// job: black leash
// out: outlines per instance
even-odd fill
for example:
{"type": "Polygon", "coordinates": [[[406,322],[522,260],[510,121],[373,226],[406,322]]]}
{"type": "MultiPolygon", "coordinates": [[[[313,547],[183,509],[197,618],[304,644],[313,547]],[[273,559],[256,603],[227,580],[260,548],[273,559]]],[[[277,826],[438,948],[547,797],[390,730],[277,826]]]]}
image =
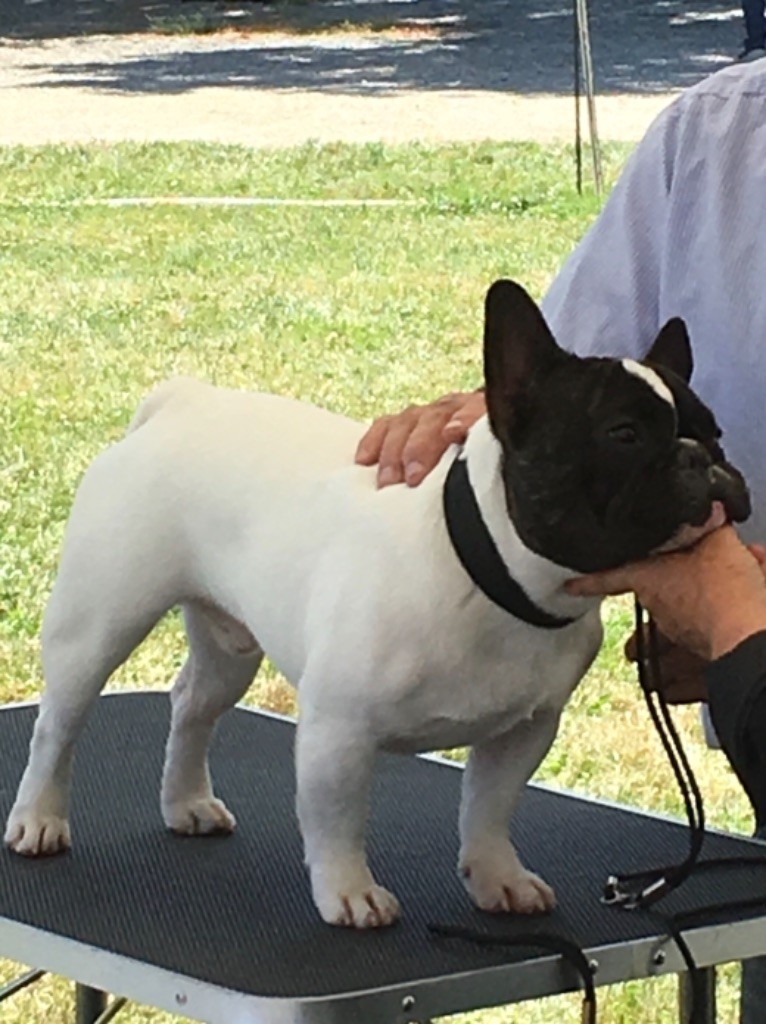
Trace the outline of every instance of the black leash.
{"type": "MultiPolygon", "coordinates": [[[[627,910],[639,909],[655,914],[677,947],[690,975],[692,995],[690,1024],[700,1024],[703,978],[682,932],[724,912],[755,909],[766,905],[766,895],[710,905],[676,915],[659,915],[652,909],[696,872],[728,867],[766,866],[766,856],[699,859],[705,841],[705,816],[703,798],[662,690],[657,629],[637,600],[635,604],[638,676],[648,711],[681,792],[689,828],[689,850],[682,862],[608,877],[601,902],[627,910]]],[[[573,620],[556,617],[536,606],[507,571],[482,518],[468,476],[464,458],[455,458],[444,483],[444,509],[447,528],[456,554],[476,586],[501,607],[517,617],[540,628],[557,629],[569,625],[573,620]]],[[[593,972],[582,948],[568,937],[548,931],[496,936],[458,926],[436,924],[427,926],[431,935],[467,941],[483,946],[540,948],[559,954],[577,970],[584,987],[583,1024],[596,1024],[596,998],[593,972]]]]}
{"type": "Polygon", "coordinates": [[[681,863],[628,874],[609,876],[604,891],[603,902],[612,905],[620,905],[626,909],[647,908],[658,902],[680,886],[694,870],[704,843],[705,814],[702,796],[660,686],[660,670],[656,627],[652,619],[648,621],[648,645],[644,628],[646,614],[636,599],[635,609],[638,676],[648,711],[658,734],[683,798],[689,827],[690,844],[687,856],[681,863]]]}
{"type": "MultiPolygon", "coordinates": [[[[649,910],[685,882],[692,873],[730,867],[766,866],[766,856],[745,856],[699,859],[705,840],[705,816],[702,795],[661,689],[661,674],[656,624],[649,618],[647,623],[648,643],[644,632],[645,618],[644,610],[636,599],[635,607],[638,677],[650,715],[657,731],[682,794],[689,827],[689,850],[684,860],[677,864],[608,877],[601,902],[628,910],[637,909],[649,910]]],[[[766,894],[741,900],[722,902],[671,915],[657,915],[677,947],[689,973],[691,984],[690,1024],[704,1024],[700,1017],[703,997],[703,976],[683,935],[683,930],[711,919],[724,912],[755,910],[766,905],[766,894]]]]}
{"type": "Polygon", "coordinates": [[[548,932],[517,933],[512,936],[489,935],[475,930],[457,926],[433,924],[428,926],[428,931],[433,935],[445,938],[465,940],[477,945],[493,947],[523,947],[536,948],[560,955],[564,959],[577,971],[582,981],[584,991],[582,1013],[582,1024],[596,1024],[597,1006],[596,994],[592,967],[581,947],[575,942],[560,934],[548,932]]]}

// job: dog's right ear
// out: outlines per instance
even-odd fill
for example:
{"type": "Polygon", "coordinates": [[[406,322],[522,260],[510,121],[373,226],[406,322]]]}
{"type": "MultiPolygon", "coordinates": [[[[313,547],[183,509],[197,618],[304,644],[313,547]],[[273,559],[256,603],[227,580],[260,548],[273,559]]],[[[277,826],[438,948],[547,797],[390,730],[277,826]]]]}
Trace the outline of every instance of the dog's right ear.
{"type": "Polygon", "coordinates": [[[693,359],[689,334],[683,319],[676,317],[667,322],[660,331],[651,349],[645,358],[646,362],[657,364],[673,372],[688,384],[693,371],[693,359]]]}
{"type": "Polygon", "coordinates": [[[484,356],[485,391],[489,423],[494,434],[501,443],[510,443],[511,434],[515,427],[523,423],[532,392],[537,384],[563,355],[535,302],[521,286],[511,280],[498,280],[489,288],[485,302],[484,356]]]}

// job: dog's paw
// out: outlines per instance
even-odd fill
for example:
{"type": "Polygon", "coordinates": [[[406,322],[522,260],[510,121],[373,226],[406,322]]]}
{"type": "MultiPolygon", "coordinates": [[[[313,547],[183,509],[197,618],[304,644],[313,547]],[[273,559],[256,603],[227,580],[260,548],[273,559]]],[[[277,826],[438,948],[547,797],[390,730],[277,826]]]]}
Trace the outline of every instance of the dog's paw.
{"type": "Polygon", "coordinates": [[[488,863],[478,860],[461,864],[460,873],[465,886],[476,905],[482,910],[494,913],[542,914],[553,910],[556,902],[553,889],[537,875],[524,868],[514,854],[499,864],[497,858],[488,863]]]}
{"type": "Polygon", "coordinates": [[[332,925],[364,929],[384,927],[392,924],[400,917],[400,907],[397,899],[392,893],[374,883],[360,888],[347,887],[345,891],[341,891],[315,898],[316,905],[324,921],[332,925]]]}
{"type": "Polygon", "coordinates": [[[183,802],[179,801],[163,806],[163,817],[168,828],[177,833],[185,835],[204,835],[233,832],[237,821],[221,800],[211,796],[197,798],[183,802]]]}
{"type": "Polygon", "coordinates": [[[53,855],[67,850],[71,844],[69,825],[66,819],[57,815],[37,813],[30,811],[12,812],[7,825],[4,838],[5,844],[17,854],[30,857],[53,855]]]}

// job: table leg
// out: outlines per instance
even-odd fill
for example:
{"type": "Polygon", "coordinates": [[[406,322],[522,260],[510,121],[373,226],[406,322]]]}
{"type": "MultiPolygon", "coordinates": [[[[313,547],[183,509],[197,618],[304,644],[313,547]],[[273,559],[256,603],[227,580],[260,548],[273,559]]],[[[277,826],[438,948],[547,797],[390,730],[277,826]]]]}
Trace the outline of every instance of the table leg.
{"type": "Polygon", "coordinates": [[[0,1003],[23,989],[32,984],[44,976],[45,972],[41,970],[32,970],[9,982],[0,989],[0,1003]]]}
{"type": "Polygon", "coordinates": [[[716,1010],[716,972],[714,966],[700,970],[699,992],[696,1005],[693,1004],[691,978],[690,973],[685,973],[679,976],[679,1018],[680,1024],[716,1024],[717,1017],[716,1010]],[[693,1022],[691,1014],[693,1006],[696,1012],[693,1022]]]}
{"type": "Polygon", "coordinates": [[[107,995],[99,990],[78,983],[75,987],[75,1024],[93,1024],[104,1011],[107,1005],[107,995]]]}

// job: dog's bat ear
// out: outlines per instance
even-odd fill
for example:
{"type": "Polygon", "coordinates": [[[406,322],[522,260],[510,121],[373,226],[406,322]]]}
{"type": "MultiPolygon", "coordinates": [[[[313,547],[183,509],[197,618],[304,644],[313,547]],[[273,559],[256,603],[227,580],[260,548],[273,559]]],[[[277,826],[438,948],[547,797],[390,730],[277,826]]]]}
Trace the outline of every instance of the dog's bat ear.
{"type": "Polygon", "coordinates": [[[693,359],[689,336],[684,320],[676,316],[670,320],[663,326],[646,358],[647,362],[652,363],[670,370],[688,384],[693,370],[693,359]]]}
{"type": "Polygon", "coordinates": [[[484,366],[486,401],[490,425],[495,436],[501,441],[508,440],[511,429],[523,419],[530,391],[558,359],[563,355],[535,302],[519,284],[509,280],[498,280],[489,288],[485,302],[484,347],[484,366]]]}

